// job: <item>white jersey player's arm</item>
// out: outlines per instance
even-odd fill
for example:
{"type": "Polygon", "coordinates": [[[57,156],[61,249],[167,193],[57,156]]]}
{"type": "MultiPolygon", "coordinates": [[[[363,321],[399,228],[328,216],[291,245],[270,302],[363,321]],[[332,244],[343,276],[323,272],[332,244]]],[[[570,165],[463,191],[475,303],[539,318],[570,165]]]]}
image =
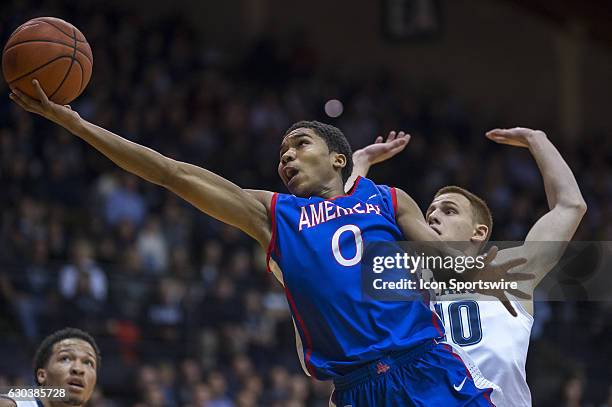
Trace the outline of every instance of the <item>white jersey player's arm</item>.
{"type": "Polygon", "coordinates": [[[374,143],[356,151],[353,154],[353,171],[345,186],[346,191],[350,190],[358,176],[366,177],[371,166],[375,164],[389,159],[401,152],[406,147],[410,140],[411,136],[403,131],[398,132],[391,131],[384,142],[382,136],[377,137],[374,143]]]}
{"type": "Polygon", "coordinates": [[[523,246],[517,248],[502,250],[497,257],[518,256],[526,258],[528,262],[522,267],[535,274],[537,278],[527,283],[535,287],[542,278],[552,269],[562,256],[567,242],[571,240],[587,208],[573,173],[559,152],[543,132],[524,128],[515,128],[506,130],[493,130],[487,133],[488,138],[499,143],[528,148],[535,160],[542,175],[549,207],[549,211],[536,222],[529,231],[523,246]]]}
{"type": "Polygon", "coordinates": [[[10,98],[27,111],[38,114],[63,127],[88,143],[122,168],[148,181],[164,187],[178,195],[205,213],[225,223],[237,227],[255,239],[265,248],[271,238],[271,228],[268,214],[272,193],[264,191],[254,193],[246,191],[228,180],[203,168],[187,163],[174,160],[144,146],[134,143],[83,119],[67,106],[62,106],[50,101],[36,81],[35,86],[39,100],[35,100],[17,91],[10,98]]]}
{"type": "Polygon", "coordinates": [[[0,395],[0,407],[17,407],[17,403],[13,400],[7,397],[0,395]]]}

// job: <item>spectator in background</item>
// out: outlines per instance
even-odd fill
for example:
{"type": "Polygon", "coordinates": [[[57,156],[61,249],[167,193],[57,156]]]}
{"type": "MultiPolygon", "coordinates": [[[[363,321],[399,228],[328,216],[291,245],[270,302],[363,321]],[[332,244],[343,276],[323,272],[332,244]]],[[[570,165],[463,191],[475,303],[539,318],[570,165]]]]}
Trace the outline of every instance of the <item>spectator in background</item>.
{"type": "Polygon", "coordinates": [[[211,393],[211,399],[209,403],[208,401],[207,407],[235,407],[235,405],[228,396],[227,391],[227,381],[223,374],[217,371],[214,371],[209,374],[207,382],[211,393]]]}
{"type": "Polygon", "coordinates": [[[184,300],[186,288],[184,283],[173,278],[163,278],[158,281],[156,294],[144,308],[145,315],[142,322],[146,328],[145,335],[150,342],[145,352],[151,358],[159,359],[180,357],[185,350],[183,342],[184,328],[185,319],[184,300]]]}
{"type": "Polygon", "coordinates": [[[161,228],[160,220],[156,217],[148,217],[144,226],[140,232],[137,239],[136,245],[145,270],[157,275],[164,274],[168,265],[168,246],[165,237],[161,228]]]}
{"type": "Polygon", "coordinates": [[[126,173],[121,173],[120,183],[107,196],[104,209],[106,223],[116,227],[121,221],[126,221],[136,226],[141,225],[146,215],[146,205],[144,200],[138,190],[138,182],[136,178],[130,174],[126,173]]]}
{"type": "Polygon", "coordinates": [[[215,239],[211,239],[204,242],[202,250],[203,254],[202,265],[200,268],[200,276],[205,286],[210,287],[216,280],[218,276],[222,258],[223,258],[223,247],[219,241],[215,239]]]}
{"type": "Polygon", "coordinates": [[[583,395],[585,383],[584,378],[579,374],[573,374],[565,379],[562,385],[560,396],[562,397],[562,400],[551,403],[551,407],[555,406],[564,407],[592,407],[592,404],[583,403],[583,395]]]}
{"type": "Polygon", "coordinates": [[[17,267],[10,268],[6,274],[0,276],[2,280],[3,293],[13,306],[13,310],[23,332],[30,344],[38,342],[42,322],[44,330],[49,330],[48,325],[54,317],[54,303],[50,297],[53,275],[49,262],[48,246],[45,239],[36,239],[33,243],[31,258],[27,262],[24,273],[19,273],[17,267]],[[8,278],[9,273],[12,278],[8,278]]]}
{"type": "Polygon", "coordinates": [[[195,407],[209,407],[212,399],[210,388],[205,382],[200,382],[195,384],[192,388],[191,394],[192,394],[190,406],[195,407]]]}
{"type": "Polygon", "coordinates": [[[77,240],[73,243],[71,252],[72,262],[62,267],[59,273],[59,286],[60,294],[67,303],[66,306],[67,312],[71,313],[76,320],[74,321],[87,320],[98,316],[103,312],[108,290],[106,273],[95,263],[93,248],[89,241],[83,239],[77,240]]]}

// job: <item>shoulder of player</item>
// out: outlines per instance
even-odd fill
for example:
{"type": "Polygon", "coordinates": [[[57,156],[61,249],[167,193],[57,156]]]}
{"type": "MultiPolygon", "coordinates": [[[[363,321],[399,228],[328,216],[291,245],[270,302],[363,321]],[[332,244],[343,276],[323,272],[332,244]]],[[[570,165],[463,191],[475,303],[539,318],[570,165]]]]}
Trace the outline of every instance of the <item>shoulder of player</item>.
{"type": "Polygon", "coordinates": [[[17,407],[17,403],[13,400],[7,397],[3,396],[0,395],[0,407],[17,407]]]}
{"type": "Polygon", "coordinates": [[[408,193],[403,190],[399,188],[390,187],[389,189],[393,195],[393,199],[394,199],[397,212],[397,216],[408,215],[406,216],[412,217],[417,216],[415,217],[421,218],[423,217],[422,212],[418,205],[414,200],[408,193]]]}
{"type": "Polygon", "coordinates": [[[245,191],[255,198],[259,202],[264,205],[267,211],[270,212],[271,207],[273,198],[275,194],[274,192],[263,190],[245,189],[245,191]]]}

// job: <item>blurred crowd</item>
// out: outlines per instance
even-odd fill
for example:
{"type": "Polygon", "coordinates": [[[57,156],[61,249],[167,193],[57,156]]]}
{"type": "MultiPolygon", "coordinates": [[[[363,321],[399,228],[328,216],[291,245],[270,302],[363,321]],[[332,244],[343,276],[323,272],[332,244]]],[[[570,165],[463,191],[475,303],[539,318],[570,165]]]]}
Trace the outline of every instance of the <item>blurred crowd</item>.
{"type": "MultiPolygon", "coordinates": [[[[295,349],[293,327],[282,289],[265,270],[265,253],[239,231],[211,219],[163,189],[121,171],[100,154],[60,128],[20,110],[6,98],[0,101],[0,285],[0,384],[32,383],[31,358],[38,342],[51,331],[68,325],[85,329],[97,338],[103,354],[98,389],[90,406],[248,407],[327,406],[331,385],[308,379],[301,371],[295,349]]],[[[0,30],[4,42],[15,27],[33,16],[59,16],[82,28],[95,53],[91,85],[72,106],[86,119],[169,156],[211,169],[243,187],[285,191],[276,172],[280,139],[288,125],[302,119],[317,119],[340,126],[356,149],[393,129],[409,131],[414,137],[402,155],[372,170],[374,180],[404,188],[425,209],[437,188],[453,183],[467,188],[487,199],[494,216],[493,240],[520,240],[547,207],[543,186],[536,165],[526,151],[487,142],[483,133],[491,128],[522,125],[544,129],[574,170],[589,208],[575,239],[580,240],[612,240],[612,147],[610,139],[593,128],[565,138],[554,123],[518,123],[483,104],[466,103],[440,84],[411,83],[409,72],[401,79],[385,71],[365,73],[321,65],[305,31],[286,37],[262,36],[244,48],[220,49],[212,38],[201,38],[177,15],[144,22],[137,13],[116,13],[103,3],[64,5],[55,1],[17,1],[3,4],[0,30]],[[342,100],[344,112],[339,118],[326,117],[322,106],[331,98],[342,100]]],[[[612,303],[536,303],[536,318],[528,363],[528,378],[537,406],[612,406],[612,323],[612,303]]]]}

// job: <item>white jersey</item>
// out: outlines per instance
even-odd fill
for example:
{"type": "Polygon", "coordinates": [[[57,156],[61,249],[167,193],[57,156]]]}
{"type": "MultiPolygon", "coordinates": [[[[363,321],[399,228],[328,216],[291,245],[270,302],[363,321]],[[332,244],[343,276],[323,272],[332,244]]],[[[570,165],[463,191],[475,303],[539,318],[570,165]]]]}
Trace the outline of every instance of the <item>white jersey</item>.
{"type": "Polygon", "coordinates": [[[517,312],[517,317],[511,316],[501,302],[490,296],[491,300],[475,300],[473,295],[452,294],[439,296],[434,304],[435,310],[443,321],[446,333],[446,341],[466,352],[476,364],[484,377],[501,387],[503,403],[498,401],[498,406],[531,407],[531,395],[526,380],[525,367],[533,318],[518,301],[510,301],[517,312]]]}

